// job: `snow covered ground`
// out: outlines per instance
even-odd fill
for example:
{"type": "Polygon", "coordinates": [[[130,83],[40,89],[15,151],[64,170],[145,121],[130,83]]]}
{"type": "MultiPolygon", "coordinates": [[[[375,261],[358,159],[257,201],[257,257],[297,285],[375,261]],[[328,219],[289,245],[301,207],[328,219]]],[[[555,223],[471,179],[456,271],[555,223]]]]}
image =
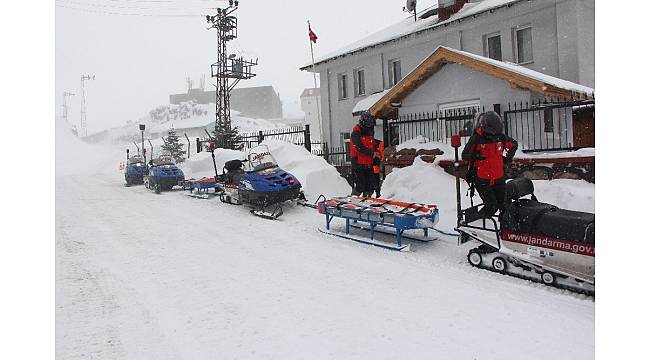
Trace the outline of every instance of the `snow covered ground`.
{"type": "MultiPolygon", "coordinates": [[[[594,359],[594,299],[470,267],[464,256],[473,244],[456,247],[456,238],[443,236],[428,245],[414,244],[410,253],[398,253],[326,236],[315,230],[325,221],[314,209],[285,207],[285,215],[275,222],[251,216],[246,208],[223,204],[217,200],[198,200],[175,191],[156,195],[140,186],[125,188],[118,167],[124,149],[82,144],[63,129],[57,128],[56,217],[56,357],[62,359],[453,359],[594,359]]],[[[453,222],[453,179],[435,167],[417,162],[413,167],[401,169],[387,178],[384,193],[399,198],[417,197],[417,201],[438,204],[441,209],[441,228],[448,229],[453,222]]],[[[268,143],[280,163],[308,185],[315,184],[311,196],[322,188],[344,190],[317,161],[295,148],[268,143]],[[323,171],[322,175],[311,178],[315,170],[323,171]]],[[[540,200],[551,202],[566,199],[557,205],[593,210],[593,184],[564,181],[535,182],[540,200]]],[[[211,174],[211,161],[197,157],[183,166],[194,175],[211,174]]],[[[223,161],[232,154],[223,153],[223,161]]]]}

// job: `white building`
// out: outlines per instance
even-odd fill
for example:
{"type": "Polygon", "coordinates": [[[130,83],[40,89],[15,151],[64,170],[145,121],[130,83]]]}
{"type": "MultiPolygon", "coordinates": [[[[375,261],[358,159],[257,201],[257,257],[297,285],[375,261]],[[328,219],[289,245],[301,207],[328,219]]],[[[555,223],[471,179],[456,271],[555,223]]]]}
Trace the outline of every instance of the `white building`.
{"type": "MultiPolygon", "coordinates": [[[[349,137],[349,133],[356,120],[352,114],[356,104],[372,95],[391,88],[412,71],[436,49],[441,46],[509,63],[514,63],[539,73],[590,87],[595,84],[594,49],[595,38],[594,15],[594,0],[446,0],[431,8],[418,11],[417,20],[410,16],[399,22],[315,60],[315,70],[320,76],[322,104],[321,111],[324,139],[333,146],[341,146],[349,137]]],[[[464,72],[453,74],[450,66],[449,74],[438,74],[437,79],[449,75],[436,89],[431,89],[433,93],[450,95],[449,90],[458,96],[446,96],[448,102],[457,104],[476,99],[476,94],[470,97],[466,93],[481,90],[481,94],[490,97],[490,102],[481,101],[479,105],[489,108],[498,103],[504,105],[509,102],[505,94],[497,94],[491,89],[477,89],[473,83],[467,88],[461,88],[464,72]]],[[[446,104],[431,100],[411,105],[412,110],[434,112],[445,108],[446,104]]],[[[300,70],[313,71],[310,62],[300,70]]]]}
{"type": "Polygon", "coordinates": [[[320,142],[322,137],[321,120],[320,113],[321,103],[320,88],[308,88],[303,91],[300,97],[302,111],[305,113],[305,122],[310,125],[311,142],[320,142]]]}

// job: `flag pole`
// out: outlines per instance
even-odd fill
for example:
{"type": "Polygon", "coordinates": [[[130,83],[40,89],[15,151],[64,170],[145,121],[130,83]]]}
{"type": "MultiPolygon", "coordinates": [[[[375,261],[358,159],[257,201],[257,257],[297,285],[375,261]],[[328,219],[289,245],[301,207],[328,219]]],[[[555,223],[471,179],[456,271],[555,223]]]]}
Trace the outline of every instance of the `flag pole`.
{"type": "MultiPolygon", "coordinates": [[[[312,70],[314,82],[314,88],[319,90],[316,99],[317,111],[319,131],[321,140],[321,143],[325,143],[325,139],[324,136],[322,123],[320,109],[320,104],[321,93],[319,88],[318,88],[315,69],[315,65],[313,47],[313,43],[310,37],[309,41],[311,53],[312,65],[312,70]]],[[[308,28],[311,33],[310,23],[307,19],[308,24],[308,28]]]]}

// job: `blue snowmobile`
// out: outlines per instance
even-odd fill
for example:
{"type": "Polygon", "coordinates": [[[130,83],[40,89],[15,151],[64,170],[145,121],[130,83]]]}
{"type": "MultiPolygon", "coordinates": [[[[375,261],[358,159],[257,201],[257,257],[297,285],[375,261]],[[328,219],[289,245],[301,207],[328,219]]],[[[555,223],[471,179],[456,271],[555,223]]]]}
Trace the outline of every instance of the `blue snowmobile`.
{"type": "Polygon", "coordinates": [[[225,163],[223,174],[218,175],[217,185],[221,202],[237,205],[247,205],[252,207],[251,213],[257,216],[268,219],[276,219],[283,214],[281,203],[291,200],[304,199],[300,183],[296,177],[280,168],[266,145],[261,145],[250,150],[247,159],[243,160],[237,159],[231,160],[225,163]],[[270,207],[274,208],[270,211],[266,211],[270,207]]]}
{"type": "Polygon", "coordinates": [[[148,174],[144,176],[144,183],[146,188],[153,190],[158,194],[162,191],[169,191],[185,179],[184,174],[181,169],[178,168],[174,162],[173,158],[169,156],[160,156],[159,158],[150,160],[148,174]]]}
{"type": "Polygon", "coordinates": [[[129,157],[129,151],[127,148],[127,164],[125,168],[124,173],[126,184],[127,187],[136,184],[143,184],[143,178],[146,172],[147,168],[144,159],[140,154],[129,157]]]}

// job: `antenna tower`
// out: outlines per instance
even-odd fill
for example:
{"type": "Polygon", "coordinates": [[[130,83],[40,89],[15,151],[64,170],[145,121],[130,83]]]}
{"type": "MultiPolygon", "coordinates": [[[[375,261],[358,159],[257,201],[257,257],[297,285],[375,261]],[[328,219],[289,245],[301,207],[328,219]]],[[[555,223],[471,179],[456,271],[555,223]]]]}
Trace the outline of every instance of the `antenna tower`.
{"type": "Polygon", "coordinates": [[[85,91],[84,82],[87,80],[94,80],[96,75],[81,75],[81,91],[82,95],[81,102],[81,112],[80,129],[79,136],[83,137],[87,136],[87,129],[86,112],[85,95],[85,91]]]}
{"type": "Polygon", "coordinates": [[[238,8],[239,1],[229,0],[229,6],[225,8],[217,8],[217,14],[205,16],[210,25],[209,29],[217,29],[217,62],[211,65],[211,77],[216,78],[216,109],[215,136],[218,147],[229,148],[235,148],[237,135],[232,129],[230,111],[230,93],[240,80],[249,79],[255,76],[251,69],[258,61],[244,60],[242,56],[238,58],[235,54],[227,55],[227,43],[237,38],[237,18],[232,15],[238,8]],[[234,79],[230,84],[229,79],[234,79]]]}
{"type": "Polygon", "coordinates": [[[65,91],[63,94],[62,116],[66,123],[68,122],[68,113],[67,98],[75,95],[74,93],[65,91]]]}

